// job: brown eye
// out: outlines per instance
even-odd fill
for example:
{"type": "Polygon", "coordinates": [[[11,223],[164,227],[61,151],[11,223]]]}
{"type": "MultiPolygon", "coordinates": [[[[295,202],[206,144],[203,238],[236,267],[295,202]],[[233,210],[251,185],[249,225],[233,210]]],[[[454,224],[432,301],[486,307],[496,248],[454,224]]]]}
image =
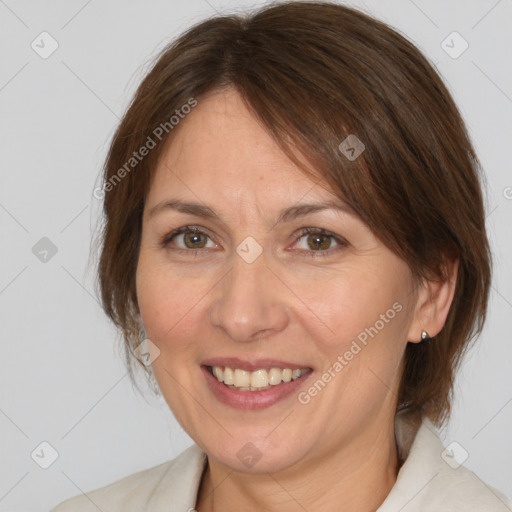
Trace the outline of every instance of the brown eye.
{"type": "Polygon", "coordinates": [[[185,251],[192,253],[199,249],[215,249],[219,247],[211,240],[210,236],[201,230],[195,227],[189,227],[185,226],[177,229],[163,237],[160,243],[161,247],[185,251]]]}
{"type": "Polygon", "coordinates": [[[308,228],[303,228],[295,239],[296,240],[295,249],[299,249],[302,254],[310,256],[317,257],[332,255],[333,253],[343,249],[348,246],[348,242],[338,235],[319,228],[310,227],[308,228]]]}
{"type": "Polygon", "coordinates": [[[328,235],[318,233],[315,233],[307,235],[307,241],[308,247],[312,250],[316,251],[321,250],[325,250],[330,248],[332,241],[332,237],[328,235]]]}
{"type": "Polygon", "coordinates": [[[208,237],[204,233],[194,232],[189,231],[183,234],[183,241],[186,247],[193,249],[202,248],[206,246],[208,237]]]}

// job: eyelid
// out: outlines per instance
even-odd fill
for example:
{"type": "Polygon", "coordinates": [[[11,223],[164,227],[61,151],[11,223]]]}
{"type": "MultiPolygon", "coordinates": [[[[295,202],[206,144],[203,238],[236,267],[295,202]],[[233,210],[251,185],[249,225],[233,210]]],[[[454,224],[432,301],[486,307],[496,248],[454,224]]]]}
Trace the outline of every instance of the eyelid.
{"type": "MultiPolygon", "coordinates": [[[[334,239],[338,243],[336,247],[323,250],[318,250],[298,249],[297,252],[314,256],[327,256],[349,245],[347,241],[343,237],[323,228],[313,227],[302,227],[291,236],[295,245],[303,237],[310,234],[320,234],[334,239]]],[[[201,234],[207,236],[209,240],[217,246],[219,245],[209,233],[209,230],[197,225],[186,225],[175,229],[161,237],[160,246],[166,249],[173,239],[182,234],[189,232],[201,234]]],[[[210,248],[199,248],[195,249],[191,248],[186,249],[178,247],[172,250],[188,253],[198,253],[210,248]]]]}
{"type": "MultiPolygon", "coordinates": [[[[217,247],[218,245],[213,239],[213,237],[209,234],[208,230],[202,227],[193,225],[186,225],[175,229],[168,233],[162,236],[160,240],[160,247],[165,248],[170,244],[173,239],[182,234],[189,232],[206,235],[217,247]]],[[[185,249],[178,247],[173,250],[188,252],[197,252],[197,249],[185,249]]]]}
{"type": "Polygon", "coordinates": [[[326,236],[331,238],[335,240],[338,246],[324,250],[320,250],[316,251],[315,250],[299,249],[297,251],[308,254],[312,256],[326,256],[346,247],[350,244],[342,237],[334,233],[323,228],[311,227],[304,227],[299,229],[299,233],[293,236],[294,242],[295,244],[303,237],[310,234],[318,234],[326,236]]]}

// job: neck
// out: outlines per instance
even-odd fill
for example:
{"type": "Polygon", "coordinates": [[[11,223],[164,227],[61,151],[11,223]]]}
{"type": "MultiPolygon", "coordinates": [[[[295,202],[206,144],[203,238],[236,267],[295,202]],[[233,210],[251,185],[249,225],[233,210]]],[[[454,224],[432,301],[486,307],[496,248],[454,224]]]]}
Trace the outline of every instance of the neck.
{"type": "Polygon", "coordinates": [[[333,450],[332,447],[322,456],[301,461],[284,471],[276,473],[249,474],[236,472],[209,457],[200,485],[196,507],[197,512],[227,512],[252,509],[284,512],[302,510],[328,512],[346,509],[356,512],[369,512],[377,509],[389,493],[395,482],[398,471],[398,459],[393,427],[385,429],[376,424],[370,432],[366,431],[350,441],[347,445],[333,450]]]}

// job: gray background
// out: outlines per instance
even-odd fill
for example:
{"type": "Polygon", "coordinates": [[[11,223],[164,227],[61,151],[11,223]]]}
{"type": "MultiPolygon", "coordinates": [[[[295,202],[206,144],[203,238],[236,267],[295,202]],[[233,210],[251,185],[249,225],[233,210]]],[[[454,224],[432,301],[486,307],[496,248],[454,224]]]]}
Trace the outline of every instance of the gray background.
{"type": "MultiPolygon", "coordinates": [[[[1,166],[0,213],[2,242],[0,285],[1,336],[0,435],[0,511],[44,511],[68,497],[102,486],[133,472],[164,462],[192,443],[177,424],[162,399],[141,396],[134,391],[120,358],[118,336],[104,317],[94,293],[94,258],[89,261],[90,244],[101,206],[92,194],[115,126],[147,68],[148,59],[191,24],[218,12],[237,10],[264,2],[192,0],[185,2],[100,0],[48,1],[0,0],[0,116],[1,166]],[[31,48],[33,40],[41,52],[51,50],[51,40],[38,34],[46,30],[58,44],[57,50],[45,60],[31,48]],[[38,242],[46,236],[58,250],[41,261],[46,241],[38,242]],[[46,470],[39,465],[51,462],[51,449],[39,443],[47,441],[59,456],[46,470]]],[[[452,418],[443,435],[446,445],[455,441],[455,457],[469,455],[465,463],[486,482],[512,497],[512,388],[511,355],[512,278],[509,263],[512,259],[512,201],[511,148],[512,77],[510,61],[512,5],[510,0],[437,1],[417,0],[351,2],[392,25],[418,45],[439,69],[459,105],[488,177],[487,222],[496,262],[488,323],[477,347],[467,356],[458,380],[452,418]],[[447,39],[452,57],[442,47],[442,42],[456,30],[470,45],[457,59],[452,56],[463,48],[461,39],[447,39]]]]}

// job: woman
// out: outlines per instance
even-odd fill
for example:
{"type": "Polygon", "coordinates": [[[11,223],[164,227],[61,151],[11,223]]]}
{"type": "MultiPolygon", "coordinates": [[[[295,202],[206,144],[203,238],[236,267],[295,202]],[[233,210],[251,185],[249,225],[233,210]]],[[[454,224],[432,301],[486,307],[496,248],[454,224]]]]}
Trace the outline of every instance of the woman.
{"type": "Polygon", "coordinates": [[[164,50],[138,90],[115,135],[107,158],[103,187],[94,193],[104,200],[105,219],[99,274],[104,310],[125,335],[128,364],[137,363],[154,379],[176,418],[195,443],[175,459],[58,505],[53,512],[100,510],[108,511],[329,510],[376,511],[506,511],[507,499],[460,465],[442,445],[435,429],[448,418],[454,372],[469,342],[480,332],[485,318],[490,280],[490,260],[477,159],[456,106],[435,71],[415,47],[386,25],[350,8],[322,2],[290,2],[267,7],[248,17],[221,16],[198,24],[164,50]]]}

